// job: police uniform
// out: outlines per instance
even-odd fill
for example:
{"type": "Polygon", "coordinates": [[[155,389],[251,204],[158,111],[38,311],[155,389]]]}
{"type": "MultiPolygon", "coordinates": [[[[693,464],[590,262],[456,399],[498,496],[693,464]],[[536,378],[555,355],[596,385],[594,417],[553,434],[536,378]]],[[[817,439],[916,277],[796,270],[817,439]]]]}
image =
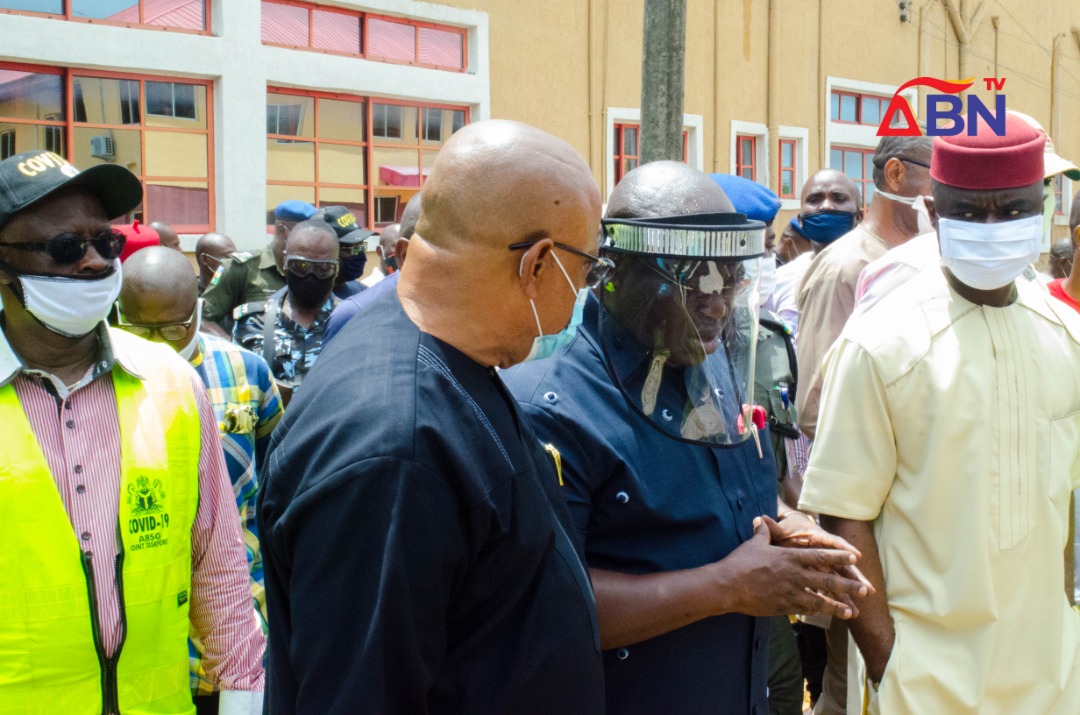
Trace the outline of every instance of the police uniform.
{"type": "Polygon", "coordinates": [[[267,245],[262,251],[236,252],[224,260],[203,295],[204,306],[202,315],[204,320],[225,325],[235,309],[244,304],[264,301],[271,295],[285,286],[285,279],[277,268],[272,245],[267,245]]]}
{"type": "MultiPolygon", "coordinates": [[[[753,518],[761,514],[776,516],[776,465],[768,448],[761,458],[752,439],[730,447],[711,447],[674,440],[633,408],[610,375],[601,344],[598,301],[590,294],[582,323],[573,342],[551,359],[526,363],[501,373],[542,441],[558,449],[563,493],[584,546],[589,567],[633,574],[644,574],[698,567],[724,558],[753,535],[753,518]]],[[[604,652],[607,709],[613,713],[767,713],[768,647],[772,620],[736,614],[708,618],[642,642],[604,652]]],[[[657,399],[657,410],[663,410],[663,394],[657,399]]]]}

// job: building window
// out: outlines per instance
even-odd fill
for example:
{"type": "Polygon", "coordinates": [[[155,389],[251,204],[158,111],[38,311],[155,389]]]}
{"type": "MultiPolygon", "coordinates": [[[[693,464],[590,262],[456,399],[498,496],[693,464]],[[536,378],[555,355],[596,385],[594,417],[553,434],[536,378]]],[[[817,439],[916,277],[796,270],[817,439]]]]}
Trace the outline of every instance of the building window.
{"type": "Polygon", "coordinates": [[[1064,176],[1061,174],[1055,174],[1052,180],[1052,188],[1054,195],[1055,204],[1054,213],[1055,216],[1063,216],[1065,211],[1064,196],[1064,176]]]}
{"type": "Polygon", "coordinates": [[[799,188],[797,184],[798,171],[797,140],[793,139],[779,139],[779,151],[780,157],[778,174],[779,178],[778,194],[779,198],[797,198],[799,188]]]}
{"type": "Polygon", "coordinates": [[[188,84],[169,82],[146,82],[146,100],[147,114],[163,117],[196,120],[196,110],[195,87],[188,84]]]}
{"type": "Polygon", "coordinates": [[[736,175],[743,177],[752,181],[757,181],[757,145],[758,137],[751,135],[738,135],[736,139],[736,175]]]}
{"type": "Polygon", "coordinates": [[[121,123],[127,125],[141,123],[139,103],[139,81],[119,80],[119,95],[121,123]]]}
{"type": "Polygon", "coordinates": [[[834,89],[831,94],[831,120],[835,122],[875,126],[879,125],[889,105],[891,98],[882,96],[843,91],[834,89]]]}
{"type": "Polygon", "coordinates": [[[402,108],[396,105],[374,104],[372,132],[374,137],[397,139],[402,139],[402,108]]]}
{"type": "Polygon", "coordinates": [[[143,204],[122,220],[167,221],[184,234],[213,230],[212,111],[212,83],[205,81],[97,73],[91,70],[0,64],[0,132],[14,132],[15,151],[46,150],[62,155],[80,169],[106,162],[126,167],[141,180],[144,190],[143,204]],[[154,86],[176,88],[169,91],[172,115],[163,116],[145,102],[156,92],[154,86]],[[72,97],[72,111],[69,117],[65,97],[72,97]]]}
{"type": "Polygon", "coordinates": [[[208,24],[210,0],[0,0],[0,13],[23,14],[54,17],[59,19],[117,25],[149,29],[176,30],[208,34],[208,24]]]}
{"type": "Polygon", "coordinates": [[[463,72],[467,67],[467,33],[466,29],[323,6],[291,0],[262,0],[262,40],[264,44],[353,56],[373,60],[402,63],[439,69],[463,72]]]}
{"type": "Polygon", "coordinates": [[[16,135],[14,130],[8,130],[0,134],[0,160],[6,159],[17,153],[15,150],[16,143],[15,141],[16,135]]]}
{"type": "MultiPolygon", "coordinates": [[[[640,147],[640,125],[636,123],[614,123],[613,175],[616,185],[624,175],[639,165],[640,147]]],[[[683,162],[687,162],[688,140],[688,131],[683,129],[683,162]]]]}
{"type": "Polygon", "coordinates": [[[270,89],[267,98],[267,211],[286,199],[300,199],[319,206],[338,205],[349,207],[368,226],[377,227],[398,221],[400,209],[422,185],[445,139],[468,121],[468,110],[462,107],[448,107],[288,89],[270,89]]]}
{"type": "Polygon", "coordinates": [[[865,208],[872,200],[875,187],[873,180],[873,157],[876,150],[852,147],[842,147],[832,146],[830,153],[830,168],[841,171],[854,181],[861,194],[860,208],[865,208]]]}

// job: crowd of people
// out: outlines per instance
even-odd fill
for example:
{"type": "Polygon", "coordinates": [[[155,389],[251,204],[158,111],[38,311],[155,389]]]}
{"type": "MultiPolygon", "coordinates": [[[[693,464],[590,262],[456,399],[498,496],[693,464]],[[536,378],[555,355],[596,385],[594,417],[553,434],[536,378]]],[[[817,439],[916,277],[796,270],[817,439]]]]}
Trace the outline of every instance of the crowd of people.
{"type": "Polygon", "coordinates": [[[659,160],[629,171],[603,203],[588,165],[568,143],[525,124],[499,120],[471,123],[453,135],[397,223],[372,232],[346,207],[279,203],[265,248],[244,253],[223,233],[200,236],[190,259],[167,223],[116,225],[142,201],[142,186],[128,170],[108,163],[80,170],[52,152],[26,152],[0,162],[0,420],[12,438],[0,461],[5,578],[0,579],[0,693],[9,712],[218,714],[376,712],[802,714],[807,693],[814,713],[1080,713],[1080,615],[1073,610],[1071,498],[1080,478],[1080,193],[1073,202],[1068,238],[1049,247],[1055,175],[1080,176],[1031,117],[1010,111],[1003,132],[882,138],[873,155],[872,197],[838,170],[819,170],[802,187],[798,216],[775,226],[782,201],[758,182],[659,160]],[[367,272],[367,242],[377,240],[378,266],[367,272]]]}

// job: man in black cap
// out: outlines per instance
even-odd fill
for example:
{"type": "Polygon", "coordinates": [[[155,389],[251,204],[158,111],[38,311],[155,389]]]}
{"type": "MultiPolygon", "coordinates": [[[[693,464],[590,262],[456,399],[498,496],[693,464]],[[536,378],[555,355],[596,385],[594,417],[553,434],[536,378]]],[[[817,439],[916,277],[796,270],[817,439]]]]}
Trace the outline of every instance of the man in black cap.
{"type": "Polygon", "coordinates": [[[357,280],[363,275],[366,264],[366,240],[376,233],[360,225],[352,211],[343,206],[330,206],[321,209],[315,216],[331,226],[338,237],[340,268],[333,292],[336,297],[343,300],[364,291],[367,287],[357,280]]]}
{"type": "Polygon", "coordinates": [[[0,655],[5,709],[11,711],[193,713],[188,674],[188,632],[198,634],[206,647],[208,676],[222,688],[222,712],[254,712],[261,702],[263,637],[253,611],[242,538],[213,410],[200,379],[172,349],[108,328],[104,322],[121,288],[119,257],[125,240],[108,222],[131,211],[143,199],[140,181],[125,168],[102,163],[82,173],[56,153],[34,151],[0,161],[0,421],[8,438],[0,462],[0,569],[0,655]]]}

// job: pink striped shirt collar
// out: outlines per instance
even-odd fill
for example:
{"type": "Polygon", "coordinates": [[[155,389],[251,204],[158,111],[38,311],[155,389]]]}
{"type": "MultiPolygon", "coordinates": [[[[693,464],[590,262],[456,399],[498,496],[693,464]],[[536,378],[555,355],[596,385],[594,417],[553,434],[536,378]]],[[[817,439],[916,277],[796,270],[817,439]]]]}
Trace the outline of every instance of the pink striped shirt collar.
{"type": "MultiPolygon", "coordinates": [[[[100,348],[99,358],[88,373],[89,379],[93,379],[105,372],[110,371],[115,364],[119,364],[126,372],[140,380],[144,379],[128,348],[129,341],[124,339],[115,340],[111,337],[113,333],[103,321],[97,328],[100,348]]],[[[24,372],[51,377],[48,373],[28,367],[9,344],[4,330],[0,329],[0,387],[7,385],[19,372],[24,372]]],[[[70,392],[71,388],[64,386],[63,392],[70,392]]]]}

